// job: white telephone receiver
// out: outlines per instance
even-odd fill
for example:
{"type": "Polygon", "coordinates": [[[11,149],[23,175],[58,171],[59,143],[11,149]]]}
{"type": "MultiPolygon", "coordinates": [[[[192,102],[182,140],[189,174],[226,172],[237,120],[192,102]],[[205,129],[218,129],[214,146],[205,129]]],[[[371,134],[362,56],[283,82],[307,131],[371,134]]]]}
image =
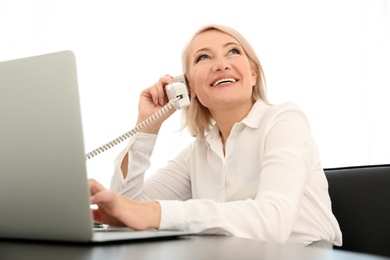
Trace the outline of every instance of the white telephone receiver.
{"type": "Polygon", "coordinates": [[[186,83],[185,78],[182,74],[173,78],[174,82],[169,84],[165,87],[169,102],[164,106],[157,112],[150,117],[139,124],[134,128],[104,145],[97,148],[86,154],[86,160],[90,159],[122,142],[123,141],[135,134],[141,129],[146,126],[158,119],[174,107],[176,109],[181,109],[190,105],[190,100],[186,83]]]}

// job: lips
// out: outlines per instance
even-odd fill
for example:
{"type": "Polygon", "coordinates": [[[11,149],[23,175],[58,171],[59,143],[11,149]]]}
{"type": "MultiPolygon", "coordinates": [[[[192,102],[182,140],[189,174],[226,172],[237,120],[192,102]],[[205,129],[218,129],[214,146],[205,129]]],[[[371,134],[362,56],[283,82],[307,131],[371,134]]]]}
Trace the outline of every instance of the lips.
{"type": "Polygon", "coordinates": [[[234,83],[238,81],[234,78],[230,77],[225,77],[223,78],[219,78],[214,81],[212,81],[214,82],[210,85],[214,87],[224,84],[234,83]]]}

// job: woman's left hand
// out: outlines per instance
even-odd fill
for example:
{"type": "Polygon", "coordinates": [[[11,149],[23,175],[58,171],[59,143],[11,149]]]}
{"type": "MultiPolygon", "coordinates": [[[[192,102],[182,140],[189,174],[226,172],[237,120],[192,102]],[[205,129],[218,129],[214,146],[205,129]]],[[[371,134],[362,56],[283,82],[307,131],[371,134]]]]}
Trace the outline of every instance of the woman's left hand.
{"type": "Polygon", "coordinates": [[[161,209],[158,202],[142,202],[129,199],[110,190],[106,189],[94,179],[89,180],[91,195],[91,204],[95,204],[99,207],[93,210],[93,219],[98,222],[114,226],[126,226],[136,230],[142,230],[150,228],[159,228],[161,213],[161,209]]]}

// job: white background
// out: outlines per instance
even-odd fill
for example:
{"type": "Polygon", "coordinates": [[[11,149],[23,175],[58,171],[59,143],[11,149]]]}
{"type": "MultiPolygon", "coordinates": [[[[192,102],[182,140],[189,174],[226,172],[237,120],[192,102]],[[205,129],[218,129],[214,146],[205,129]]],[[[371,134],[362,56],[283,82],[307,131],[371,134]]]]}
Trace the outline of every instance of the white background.
{"type": "MultiPolygon", "coordinates": [[[[299,103],[308,116],[319,147],[324,167],[329,167],[389,163],[390,153],[390,3],[386,0],[275,0],[241,1],[231,0],[215,1],[205,0],[189,1],[179,0],[111,1],[87,0],[0,0],[0,61],[71,49],[76,52],[86,151],[90,151],[132,128],[136,120],[138,98],[141,90],[153,84],[164,74],[181,75],[181,54],[184,46],[197,29],[208,23],[226,24],[238,30],[252,43],[263,65],[268,85],[269,98],[272,103],[291,101],[299,103]]],[[[166,123],[161,131],[153,157],[151,172],[165,163],[192,140],[185,131],[180,132],[180,114],[176,113],[166,123]]],[[[119,151],[124,148],[124,143],[87,162],[89,176],[97,179],[108,187],[113,168],[113,161],[119,151]]]]}

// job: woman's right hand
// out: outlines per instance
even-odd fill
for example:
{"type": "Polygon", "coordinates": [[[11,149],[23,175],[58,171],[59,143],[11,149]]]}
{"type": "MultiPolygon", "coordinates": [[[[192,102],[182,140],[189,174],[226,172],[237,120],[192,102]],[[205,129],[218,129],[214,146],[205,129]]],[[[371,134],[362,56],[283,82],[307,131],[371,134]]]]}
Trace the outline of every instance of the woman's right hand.
{"type": "MultiPolygon", "coordinates": [[[[138,116],[137,125],[159,111],[162,107],[168,103],[168,98],[165,91],[165,86],[168,84],[173,83],[173,77],[169,75],[164,75],[166,76],[161,77],[159,81],[150,87],[142,91],[140,97],[138,108],[138,116]]],[[[162,124],[168,117],[174,113],[176,109],[172,108],[171,110],[166,113],[160,118],[155,121],[149,125],[141,129],[140,132],[150,133],[157,134],[162,124]]]]}
{"type": "Polygon", "coordinates": [[[90,197],[91,204],[97,205],[97,208],[92,210],[93,218],[97,222],[114,226],[127,226],[136,230],[144,230],[150,228],[159,228],[161,217],[161,208],[159,203],[154,201],[135,201],[118,194],[111,190],[104,188],[102,184],[91,178],[89,182],[91,198],[90,197]]]}

